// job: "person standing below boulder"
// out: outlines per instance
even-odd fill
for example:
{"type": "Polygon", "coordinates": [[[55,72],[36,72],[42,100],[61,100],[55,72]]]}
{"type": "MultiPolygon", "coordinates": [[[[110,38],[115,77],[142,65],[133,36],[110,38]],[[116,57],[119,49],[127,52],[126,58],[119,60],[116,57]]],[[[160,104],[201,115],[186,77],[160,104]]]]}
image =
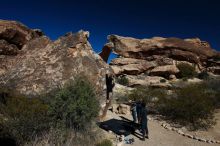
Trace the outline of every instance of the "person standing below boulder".
{"type": "Polygon", "coordinates": [[[147,121],[148,123],[147,118],[147,113],[146,104],[147,103],[143,102],[141,104],[141,120],[140,118],[141,130],[143,131],[141,131],[143,135],[142,140],[145,141],[145,133],[146,135],[147,140],[149,138],[148,135],[148,128],[147,121]]]}
{"type": "Polygon", "coordinates": [[[113,95],[113,89],[115,85],[113,77],[113,75],[110,75],[106,74],[106,80],[107,94],[107,104],[109,102],[113,95]]]}

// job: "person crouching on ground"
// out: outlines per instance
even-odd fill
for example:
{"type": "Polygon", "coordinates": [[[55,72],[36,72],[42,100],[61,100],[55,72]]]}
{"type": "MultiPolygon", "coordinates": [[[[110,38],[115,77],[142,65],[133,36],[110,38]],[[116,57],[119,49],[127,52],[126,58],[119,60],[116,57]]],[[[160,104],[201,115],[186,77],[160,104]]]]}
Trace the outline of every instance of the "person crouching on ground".
{"type": "Polygon", "coordinates": [[[147,121],[148,123],[147,117],[147,113],[146,104],[147,103],[143,102],[141,104],[141,120],[140,120],[142,136],[143,136],[142,139],[144,142],[145,140],[145,133],[146,135],[147,140],[149,138],[148,135],[148,128],[147,121]]]}

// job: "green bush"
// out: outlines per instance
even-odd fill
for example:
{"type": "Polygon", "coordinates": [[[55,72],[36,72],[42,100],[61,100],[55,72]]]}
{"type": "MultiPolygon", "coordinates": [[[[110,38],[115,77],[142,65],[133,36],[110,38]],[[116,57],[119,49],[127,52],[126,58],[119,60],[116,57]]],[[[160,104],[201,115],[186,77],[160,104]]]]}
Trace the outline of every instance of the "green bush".
{"type": "Polygon", "coordinates": [[[177,65],[177,67],[180,71],[177,76],[180,78],[187,78],[185,79],[189,78],[192,78],[196,76],[197,74],[195,70],[195,67],[190,65],[186,63],[181,63],[177,65]]]}
{"type": "Polygon", "coordinates": [[[213,120],[213,112],[215,108],[213,105],[213,101],[210,98],[210,96],[206,89],[204,88],[204,84],[193,84],[188,86],[187,86],[177,90],[173,96],[169,98],[165,97],[161,97],[158,102],[157,104],[157,108],[161,114],[165,115],[165,116],[174,121],[184,125],[189,125],[191,129],[195,129],[203,127],[204,128],[209,126],[214,123],[213,120]]]}
{"type": "Polygon", "coordinates": [[[42,138],[37,137],[34,141],[31,142],[26,144],[26,146],[32,145],[36,145],[36,141],[39,141],[40,144],[38,145],[48,145],[65,146],[94,146],[97,142],[98,136],[97,136],[99,133],[93,129],[94,130],[88,129],[87,129],[82,132],[77,132],[72,129],[67,129],[57,128],[55,129],[51,129],[49,133],[47,134],[42,138]],[[45,144],[46,143],[41,144],[41,142],[46,142],[45,141],[50,142],[45,144]]]}
{"type": "Polygon", "coordinates": [[[59,91],[51,101],[50,105],[49,106],[49,115],[52,119],[54,128],[55,127],[62,127],[69,128],[73,129],[77,131],[81,130],[82,131],[87,128],[87,126],[91,125],[91,122],[97,117],[99,110],[99,103],[97,100],[96,95],[91,85],[85,77],[79,77],[74,81],[72,81],[66,84],[64,88],[59,91]]]}
{"type": "Polygon", "coordinates": [[[118,78],[117,76],[116,82],[122,85],[127,86],[129,85],[129,80],[125,77],[127,76],[119,76],[118,78]]]}
{"type": "Polygon", "coordinates": [[[166,83],[166,80],[165,79],[161,79],[160,82],[161,83],[166,83]]]}
{"type": "Polygon", "coordinates": [[[220,79],[218,78],[213,79],[206,80],[203,82],[204,86],[204,87],[207,91],[207,93],[208,93],[211,100],[213,101],[215,108],[220,108],[220,79]]]}
{"type": "Polygon", "coordinates": [[[148,88],[148,87],[141,86],[139,87],[138,87],[131,91],[131,92],[128,96],[129,99],[133,101],[137,101],[142,100],[146,101],[146,102],[150,100],[151,98],[148,94],[149,89],[148,88]]]}
{"type": "Polygon", "coordinates": [[[220,61],[220,56],[218,55],[217,57],[217,55],[213,57],[214,61],[220,61]]]}
{"type": "Polygon", "coordinates": [[[205,71],[202,72],[198,74],[198,78],[201,79],[205,80],[209,79],[209,74],[205,71]]]}
{"type": "Polygon", "coordinates": [[[68,83],[62,88],[58,90],[44,96],[44,98],[29,98],[19,95],[15,94],[11,95],[12,91],[3,90],[0,93],[0,98],[3,99],[0,103],[0,139],[10,139],[15,140],[18,145],[24,145],[25,143],[29,145],[35,140],[39,141],[46,136],[53,144],[58,145],[62,145],[70,143],[79,143],[84,145],[88,145],[88,143],[95,143],[94,138],[96,133],[93,132],[94,125],[93,120],[97,117],[99,110],[99,103],[96,98],[96,95],[91,85],[85,77],[79,77],[74,80],[68,83]]]}
{"type": "Polygon", "coordinates": [[[129,95],[129,99],[136,101],[141,99],[147,103],[149,108],[157,113],[164,115],[164,117],[170,120],[179,124],[189,126],[189,128],[195,129],[202,128],[206,128],[214,124],[213,114],[215,109],[220,107],[220,79],[206,80],[198,84],[186,84],[180,83],[184,86],[180,86],[167,94],[166,90],[144,87],[139,87],[133,90],[129,95]]]}
{"type": "Polygon", "coordinates": [[[106,139],[101,142],[95,145],[98,146],[113,146],[113,142],[112,144],[111,140],[106,139]]]}
{"type": "Polygon", "coordinates": [[[119,103],[124,103],[129,101],[129,99],[128,94],[123,95],[117,96],[116,97],[116,102],[119,103]]]}
{"type": "Polygon", "coordinates": [[[162,96],[163,98],[166,95],[165,90],[161,89],[154,88],[150,88],[145,86],[141,86],[131,91],[131,92],[128,96],[130,100],[136,101],[140,101],[141,100],[147,103],[148,105],[153,103],[154,101],[162,96]]]}
{"type": "Polygon", "coordinates": [[[47,116],[47,114],[48,106],[42,102],[42,100],[35,98],[31,99],[26,97],[20,96],[15,96],[11,97],[7,97],[6,103],[0,105],[0,114],[2,114],[2,117],[0,121],[0,126],[1,124],[2,130],[1,129],[0,132],[1,137],[8,137],[14,139],[18,144],[19,145],[23,144],[26,141],[31,141],[33,137],[41,135],[41,134],[49,129],[49,125],[48,124],[49,120],[47,116]]]}

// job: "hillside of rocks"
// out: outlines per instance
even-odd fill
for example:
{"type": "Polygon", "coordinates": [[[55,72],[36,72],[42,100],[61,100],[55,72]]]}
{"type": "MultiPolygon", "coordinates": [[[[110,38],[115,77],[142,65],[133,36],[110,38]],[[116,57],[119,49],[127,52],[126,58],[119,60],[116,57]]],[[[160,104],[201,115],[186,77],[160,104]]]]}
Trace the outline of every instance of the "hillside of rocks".
{"type": "Polygon", "coordinates": [[[7,88],[15,90],[23,94],[33,96],[48,92],[61,86],[70,80],[74,80],[75,77],[79,75],[84,75],[92,82],[98,91],[102,91],[104,89],[105,81],[105,74],[112,71],[108,64],[105,63],[99,55],[95,54],[88,40],[89,38],[89,32],[85,31],[80,31],[76,33],[68,33],[54,41],[50,40],[47,36],[46,37],[40,29],[31,29],[24,25],[18,22],[12,21],[0,20],[0,88],[7,88]]]}
{"type": "Polygon", "coordinates": [[[166,38],[156,37],[149,39],[138,39],[113,35],[108,36],[108,42],[104,45],[103,50],[99,55],[94,52],[89,42],[89,32],[82,30],[76,33],[68,33],[54,41],[50,40],[50,38],[44,35],[43,31],[36,29],[32,29],[16,21],[12,21],[0,20],[0,88],[7,88],[15,90],[23,94],[30,95],[36,95],[50,91],[64,85],[65,83],[79,75],[85,75],[100,92],[104,90],[105,86],[105,74],[113,72],[117,76],[126,75],[130,82],[130,86],[141,85],[147,85],[163,87],[167,87],[172,86],[166,82],[161,84],[161,80],[170,81],[175,80],[179,70],[176,65],[183,62],[196,67],[197,73],[205,71],[215,75],[220,75],[220,53],[211,48],[210,44],[197,38],[191,39],[166,38]],[[111,51],[119,56],[111,61],[110,66],[107,63],[111,51]]]}
{"type": "Polygon", "coordinates": [[[202,41],[198,38],[189,39],[169,38],[156,37],[149,39],[139,39],[128,37],[124,37],[116,35],[112,35],[108,36],[108,44],[112,44],[111,48],[105,45],[104,49],[112,49],[114,53],[118,55],[118,58],[112,60],[110,64],[116,76],[125,75],[129,78],[130,81],[133,85],[138,84],[149,84],[153,83],[155,84],[160,83],[160,79],[171,80],[176,79],[176,75],[179,73],[179,69],[177,68],[177,64],[182,63],[186,63],[195,67],[197,73],[206,72],[216,75],[220,75],[220,53],[211,48],[210,44],[208,42],[202,41]]]}

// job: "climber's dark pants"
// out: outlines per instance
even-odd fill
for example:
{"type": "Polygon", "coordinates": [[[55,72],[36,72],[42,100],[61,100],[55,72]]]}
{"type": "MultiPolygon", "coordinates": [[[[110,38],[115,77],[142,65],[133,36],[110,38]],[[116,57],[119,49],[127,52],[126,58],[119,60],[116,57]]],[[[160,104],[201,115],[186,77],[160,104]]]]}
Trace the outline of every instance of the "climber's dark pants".
{"type": "Polygon", "coordinates": [[[109,95],[111,94],[109,93],[113,94],[112,89],[107,89],[107,93],[106,91],[107,97],[106,95],[107,99],[108,101],[110,97],[109,95]]]}

